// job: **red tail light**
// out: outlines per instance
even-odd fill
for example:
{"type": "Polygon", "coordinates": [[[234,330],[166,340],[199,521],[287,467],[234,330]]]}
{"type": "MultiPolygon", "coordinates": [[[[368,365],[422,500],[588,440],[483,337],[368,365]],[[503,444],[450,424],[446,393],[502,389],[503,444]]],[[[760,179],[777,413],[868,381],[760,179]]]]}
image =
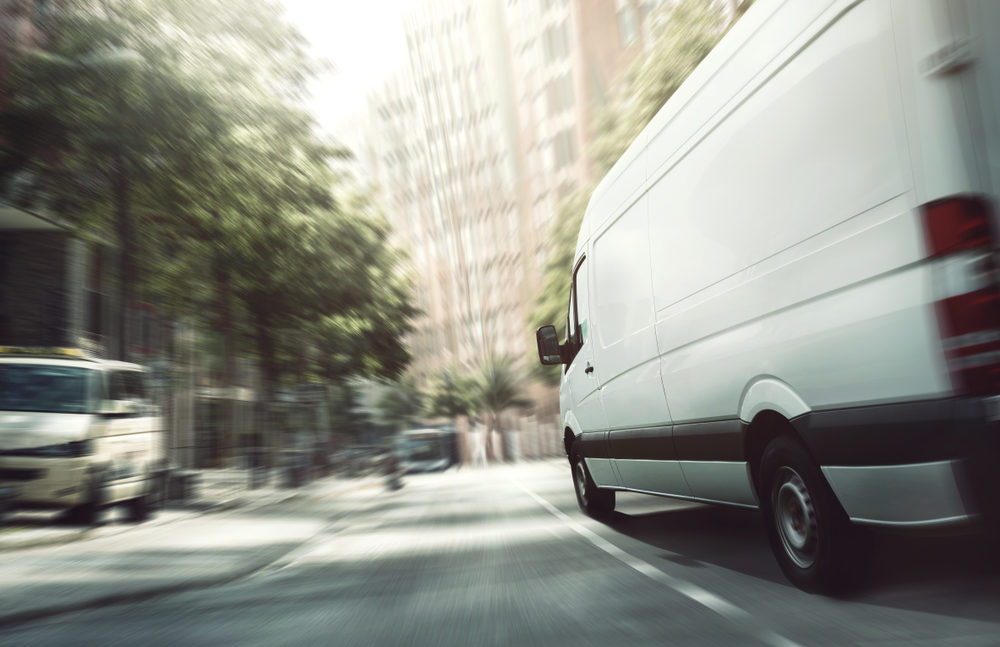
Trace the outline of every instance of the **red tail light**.
{"type": "Polygon", "coordinates": [[[924,204],[923,215],[930,257],[937,259],[934,269],[934,285],[937,313],[948,366],[955,389],[964,394],[1000,393],[1000,292],[995,261],[996,245],[990,203],[977,196],[958,196],[924,204]]]}
{"type": "Polygon", "coordinates": [[[976,248],[993,248],[995,240],[989,202],[977,196],[944,198],[924,205],[924,220],[931,257],[937,257],[953,252],[976,248]]]}

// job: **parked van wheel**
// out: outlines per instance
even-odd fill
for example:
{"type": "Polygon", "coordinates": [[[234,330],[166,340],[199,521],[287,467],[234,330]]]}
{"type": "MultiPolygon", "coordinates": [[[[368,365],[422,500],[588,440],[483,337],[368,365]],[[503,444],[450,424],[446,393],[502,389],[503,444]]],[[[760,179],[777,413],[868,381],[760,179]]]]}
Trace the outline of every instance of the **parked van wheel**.
{"type": "Polygon", "coordinates": [[[85,502],[69,509],[66,514],[68,522],[74,524],[93,526],[100,525],[103,519],[105,507],[103,478],[95,477],[88,486],[88,497],[85,502]]]}
{"type": "Polygon", "coordinates": [[[575,491],[578,504],[581,510],[588,515],[595,518],[603,518],[608,516],[613,512],[615,504],[615,494],[613,490],[607,490],[598,488],[591,478],[582,457],[578,453],[574,453],[572,457],[571,462],[575,491]]]}
{"type": "Polygon", "coordinates": [[[151,481],[151,485],[143,495],[126,502],[126,513],[128,522],[139,523],[146,521],[151,515],[155,494],[155,485],[151,481]]]}
{"type": "Polygon", "coordinates": [[[760,500],[771,547],[785,575],[793,584],[806,591],[835,593],[844,591],[852,585],[859,568],[860,555],[856,550],[855,533],[848,519],[819,470],[802,446],[791,437],[778,437],[765,448],[760,465],[760,500]]]}
{"type": "Polygon", "coordinates": [[[148,499],[148,495],[144,495],[131,500],[126,503],[127,515],[127,521],[135,523],[140,523],[147,520],[150,516],[151,512],[151,507],[148,499]]]}

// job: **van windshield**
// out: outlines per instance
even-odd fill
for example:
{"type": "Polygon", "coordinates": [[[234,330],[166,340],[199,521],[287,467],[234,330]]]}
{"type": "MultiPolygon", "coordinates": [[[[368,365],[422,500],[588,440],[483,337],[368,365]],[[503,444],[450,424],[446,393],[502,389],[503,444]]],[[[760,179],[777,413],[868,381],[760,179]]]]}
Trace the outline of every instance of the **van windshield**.
{"type": "Polygon", "coordinates": [[[64,413],[88,413],[90,409],[88,394],[88,375],[94,372],[84,368],[27,364],[5,364],[0,364],[0,410],[64,413]]]}

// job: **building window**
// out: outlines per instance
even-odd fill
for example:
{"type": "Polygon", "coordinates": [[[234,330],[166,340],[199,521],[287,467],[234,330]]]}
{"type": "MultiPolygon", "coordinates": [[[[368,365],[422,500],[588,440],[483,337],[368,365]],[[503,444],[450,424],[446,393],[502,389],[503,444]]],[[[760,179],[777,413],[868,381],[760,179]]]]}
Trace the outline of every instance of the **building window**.
{"type": "Polygon", "coordinates": [[[638,28],[635,10],[629,0],[617,0],[618,5],[617,10],[620,39],[623,47],[628,47],[635,41],[638,35],[638,28]]]}
{"type": "Polygon", "coordinates": [[[562,76],[552,80],[546,85],[546,95],[548,110],[548,115],[551,117],[565,110],[569,109],[573,106],[574,100],[572,82],[568,73],[562,76]]]}
{"type": "Polygon", "coordinates": [[[566,22],[564,21],[557,25],[549,26],[545,31],[543,37],[543,48],[546,61],[548,63],[564,59],[569,55],[569,42],[566,22]]]}
{"type": "Polygon", "coordinates": [[[575,162],[577,158],[577,148],[572,129],[568,128],[556,134],[552,141],[554,165],[557,170],[575,162]]]}

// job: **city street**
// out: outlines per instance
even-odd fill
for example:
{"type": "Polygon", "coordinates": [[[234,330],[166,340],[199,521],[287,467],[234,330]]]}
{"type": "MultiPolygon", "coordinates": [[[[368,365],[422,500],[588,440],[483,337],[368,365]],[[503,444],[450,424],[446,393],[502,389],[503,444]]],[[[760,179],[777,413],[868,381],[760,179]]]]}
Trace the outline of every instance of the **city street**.
{"type": "Polygon", "coordinates": [[[326,644],[345,645],[997,645],[1000,641],[1000,589],[987,546],[971,539],[878,537],[870,582],[850,600],[808,595],[787,584],[772,557],[756,513],[619,494],[619,511],[608,525],[586,518],[577,510],[566,462],[553,460],[518,465],[408,476],[403,490],[388,491],[372,478],[347,488],[340,478],[317,482],[293,499],[147,524],[115,534],[59,546],[2,553],[0,557],[0,643],[7,645],[220,645],[326,644]]]}

